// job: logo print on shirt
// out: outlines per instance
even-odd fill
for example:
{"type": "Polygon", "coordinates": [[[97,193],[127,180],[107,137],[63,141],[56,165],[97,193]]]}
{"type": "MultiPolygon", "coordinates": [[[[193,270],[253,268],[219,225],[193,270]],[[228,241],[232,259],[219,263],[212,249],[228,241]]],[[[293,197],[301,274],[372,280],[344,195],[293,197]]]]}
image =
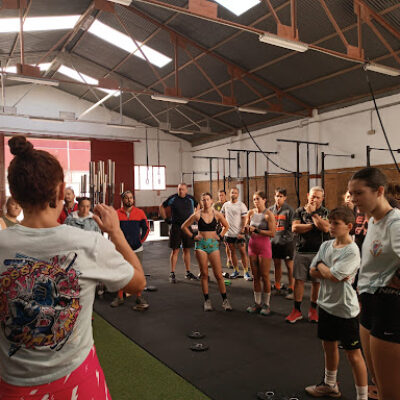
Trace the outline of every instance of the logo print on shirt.
{"type": "Polygon", "coordinates": [[[28,257],[17,255],[18,258],[5,260],[4,264],[7,269],[0,276],[0,317],[1,327],[6,338],[10,343],[9,356],[15,354],[21,347],[30,348],[50,346],[52,350],[58,351],[64,346],[72,332],[81,308],[79,301],[80,289],[78,279],[80,274],[73,266],[77,257],[77,253],[71,253],[65,256],[57,256],[48,261],[39,260],[28,257]]]}
{"type": "Polygon", "coordinates": [[[379,256],[382,252],[382,244],[380,240],[374,240],[372,244],[372,249],[370,249],[371,256],[372,255],[376,257],[379,256]]]}

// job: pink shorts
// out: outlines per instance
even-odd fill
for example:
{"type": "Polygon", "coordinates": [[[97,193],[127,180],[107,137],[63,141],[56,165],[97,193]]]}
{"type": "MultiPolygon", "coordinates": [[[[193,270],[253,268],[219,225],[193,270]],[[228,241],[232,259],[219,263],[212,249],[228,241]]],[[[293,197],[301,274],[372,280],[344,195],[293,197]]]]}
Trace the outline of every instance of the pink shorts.
{"type": "Polygon", "coordinates": [[[272,257],[272,252],[270,239],[268,236],[264,236],[255,234],[253,234],[250,239],[248,246],[248,255],[251,256],[260,256],[262,257],[271,259],[272,257]]]}
{"type": "Polygon", "coordinates": [[[93,346],[84,362],[70,374],[64,377],[50,383],[41,385],[24,387],[11,385],[0,379],[0,399],[3,400],[61,400],[69,400],[73,399],[84,400],[111,400],[102,369],[99,363],[96,352],[95,347],[93,346]]]}

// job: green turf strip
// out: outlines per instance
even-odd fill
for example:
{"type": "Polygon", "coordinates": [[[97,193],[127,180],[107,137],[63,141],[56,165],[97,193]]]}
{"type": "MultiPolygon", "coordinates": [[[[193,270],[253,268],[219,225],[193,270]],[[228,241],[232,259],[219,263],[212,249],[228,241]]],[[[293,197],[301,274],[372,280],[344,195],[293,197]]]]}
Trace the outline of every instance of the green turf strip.
{"type": "Polygon", "coordinates": [[[137,345],[108,323],[98,315],[94,313],[93,327],[96,350],[113,400],[209,400],[209,398],[165,365],[137,345]]]}

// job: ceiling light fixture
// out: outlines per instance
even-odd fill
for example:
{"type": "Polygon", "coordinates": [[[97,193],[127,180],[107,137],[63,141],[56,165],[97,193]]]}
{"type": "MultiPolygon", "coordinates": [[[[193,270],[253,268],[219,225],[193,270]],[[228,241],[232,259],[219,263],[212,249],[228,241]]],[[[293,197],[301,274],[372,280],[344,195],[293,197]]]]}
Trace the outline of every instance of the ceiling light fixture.
{"type": "Polygon", "coordinates": [[[263,115],[267,114],[267,110],[258,108],[248,107],[238,107],[238,111],[248,113],[263,115]]]}
{"type": "Polygon", "coordinates": [[[304,52],[308,50],[308,45],[305,43],[299,41],[283,38],[273,34],[269,33],[265,33],[261,35],[260,34],[259,39],[261,42],[280,47],[287,49],[296,51],[300,52],[304,52]]]}
{"type": "Polygon", "coordinates": [[[61,123],[65,121],[63,119],[47,117],[33,116],[29,116],[29,119],[42,122],[54,122],[61,123]]]}
{"type": "Polygon", "coordinates": [[[373,63],[368,63],[364,65],[364,69],[366,70],[375,72],[391,76],[400,76],[400,69],[393,68],[385,65],[373,63]]]}
{"type": "Polygon", "coordinates": [[[107,123],[107,126],[115,128],[128,129],[136,129],[136,126],[132,125],[126,125],[114,123],[107,123]]]}
{"type": "Polygon", "coordinates": [[[154,94],[150,97],[154,100],[170,102],[178,103],[182,104],[186,104],[190,101],[189,100],[184,98],[172,96],[170,96],[159,94],[154,94]]]}
{"type": "Polygon", "coordinates": [[[26,83],[30,83],[43,85],[52,86],[59,86],[59,82],[57,81],[52,80],[43,78],[26,76],[27,75],[13,75],[7,74],[6,77],[9,80],[22,82],[26,83]]]}
{"type": "Polygon", "coordinates": [[[188,135],[192,135],[196,132],[193,131],[189,131],[176,129],[172,129],[168,131],[170,132],[169,133],[173,134],[188,135]]]}
{"type": "Polygon", "coordinates": [[[108,1],[119,4],[123,5],[128,6],[131,4],[132,0],[108,0],[108,1]]]}

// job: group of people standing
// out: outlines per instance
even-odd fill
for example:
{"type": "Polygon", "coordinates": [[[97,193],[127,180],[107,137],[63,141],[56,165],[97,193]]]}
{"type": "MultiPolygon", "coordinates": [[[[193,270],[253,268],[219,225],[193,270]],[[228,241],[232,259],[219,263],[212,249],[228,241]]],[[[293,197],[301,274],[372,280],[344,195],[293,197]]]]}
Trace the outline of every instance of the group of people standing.
{"type": "MultiPolygon", "coordinates": [[[[318,322],[318,337],[322,340],[325,362],[323,382],[304,388],[312,396],[337,398],[341,396],[337,379],[340,346],[344,349],[352,369],[358,400],[367,400],[368,396],[384,400],[398,400],[400,391],[399,367],[400,363],[400,211],[392,207],[386,197],[387,179],[378,168],[365,168],[354,174],[348,184],[349,196],[348,207],[338,207],[329,212],[323,205],[324,192],[319,186],[311,189],[305,206],[294,211],[285,203],[286,191],[278,188],[275,192],[275,204],[269,209],[263,192],[253,194],[254,209],[246,210],[235,187],[230,190],[230,200],[214,207],[211,194],[202,193],[199,204],[187,192],[186,184],[179,185],[177,194],[167,199],[159,209],[165,219],[168,206],[172,211],[170,242],[171,283],[176,282],[175,270],[179,249],[182,244],[187,279],[198,279],[190,270],[190,247],[194,245],[200,269],[205,311],[212,310],[208,289],[208,265],[211,264],[226,312],[232,310],[226,291],[219,249],[222,242],[234,268],[230,278],[236,278],[239,273],[236,251],[240,251],[245,277],[248,272],[247,259],[248,254],[253,277],[254,303],[247,312],[269,315],[272,289],[269,275],[272,258],[276,269],[275,290],[282,290],[279,266],[283,259],[288,269],[288,296],[293,295],[294,307],[286,320],[292,324],[302,318],[301,307],[305,280],[312,279],[311,306],[308,313],[309,322],[318,322]],[[368,391],[368,372],[376,387],[368,391]],[[358,272],[357,292],[353,286],[358,272]],[[357,245],[362,241],[361,254],[357,245]]],[[[7,172],[12,197],[0,225],[0,399],[28,398],[35,400],[55,398],[111,398],[94,348],[91,321],[96,288],[101,282],[111,292],[119,292],[117,304],[124,300],[123,293],[140,295],[147,285],[140,259],[149,228],[143,212],[135,207],[133,194],[129,191],[122,194],[123,207],[117,212],[110,206],[98,203],[91,214],[88,199],[81,199],[77,206],[65,187],[63,170],[57,159],[45,151],[37,150],[23,136],[14,136],[9,142],[13,159],[7,172]],[[18,207],[22,208],[24,217],[20,224],[16,221],[18,207]],[[108,233],[108,240],[97,232],[108,233]]]]}
{"type": "Polygon", "coordinates": [[[248,210],[239,199],[238,188],[231,188],[229,202],[224,191],[219,191],[219,201],[213,204],[211,193],[202,193],[199,205],[187,192],[187,185],[181,184],[177,195],[173,195],[160,206],[161,215],[166,217],[165,207],[171,206],[172,215],[170,245],[172,249],[171,260],[175,261],[171,282],[176,282],[175,269],[177,254],[182,243],[187,271],[186,277],[191,279],[189,250],[193,243],[200,270],[201,285],[204,297],[204,312],[213,310],[208,291],[208,265],[212,267],[222,298],[222,306],[227,311],[233,310],[227,298],[219,247],[226,247],[227,265],[232,264],[234,269],[230,279],[239,277],[236,249],[240,252],[245,278],[253,280],[254,304],[247,308],[248,312],[269,316],[272,287],[270,279],[271,260],[275,262],[275,293],[281,291],[281,265],[283,259],[288,271],[288,286],[285,297],[294,300],[293,309],[285,320],[292,325],[303,318],[301,308],[306,280],[311,282],[310,306],[307,319],[312,323],[318,323],[318,336],[322,341],[325,360],[325,370],[323,382],[305,388],[306,392],[315,397],[326,396],[336,398],[341,396],[337,380],[337,372],[339,361],[339,346],[344,349],[352,369],[358,400],[373,398],[388,400],[399,400],[400,384],[398,373],[400,357],[400,211],[392,206],[386,196],[387,181],[385,175],[377,168],[366,168],[356,173],[349,182],[344,204],[330,211],[324,205],[324,189],[317,186],[310,189],[305,206],[293,210],[286,202],[286,190],[280,187],[275,190],[275,204],[268,208],[265,193],[256,191],[253,196],[254,208],[248,210]],[[253,278],[247,273],[247,254],[249,259],[253,278]],[[374,384],[368,387],[368,371],[374,384]],[[186,208],[173,207],[186,201],[186,208]],[[179,219],[174,219],[175,213],[181,213],[179,219]]]}

